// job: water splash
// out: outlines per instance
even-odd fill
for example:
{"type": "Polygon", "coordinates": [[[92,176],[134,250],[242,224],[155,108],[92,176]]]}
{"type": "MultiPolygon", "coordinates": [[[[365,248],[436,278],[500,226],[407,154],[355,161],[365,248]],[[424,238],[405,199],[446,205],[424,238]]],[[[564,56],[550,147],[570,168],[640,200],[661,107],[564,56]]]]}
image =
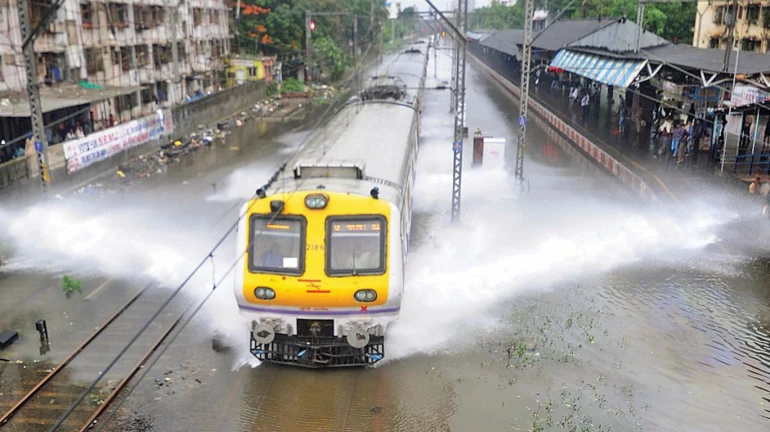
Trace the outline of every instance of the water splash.
{"type": "Polygon", "coordinates": [[[451,187],[450,176],[436,172],[434,158],[424,158],[428,167],[423,170],[434,174],[418,176],[415,201],[416,217],[426,219],[422,226],[429,226],[427,240],[413,248],[406,274],[405,298],[400,319],[388,333],[389,358],[396,359],[419,353],[430,353],[454,347],[474,329],[490,329],[503,324],[492,310],[520,295],[550,289],[556,284],[576,278],[599,273],[646,258],[677,257],[685,251],[697,250],[716,241],[716,228],[734,216],[728,211],[703,205],[685,210],[662,208],[654,209],[636,204],[634,200],[619,202],[606,200],[592,191],[573,188],[561,191],[557,184],[564,179],[537,178],[538,189],[527,195],[518,194],[517,184],[502,170],[468,170],[464,176],[462,221],[459,226],[449,225],[448,214],[451,187]]]}

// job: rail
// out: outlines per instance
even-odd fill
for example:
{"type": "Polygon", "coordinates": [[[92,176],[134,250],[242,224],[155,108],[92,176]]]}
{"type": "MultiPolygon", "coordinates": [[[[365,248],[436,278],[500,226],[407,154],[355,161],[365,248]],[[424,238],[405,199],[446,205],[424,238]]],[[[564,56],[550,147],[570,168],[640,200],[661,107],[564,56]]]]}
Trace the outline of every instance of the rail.
{"type": "Polygon", "coordinates": [[[113,388],[108,384],[97,390],[97,394],[91,393],[91,400],[77,405],[78,410],[69,412],[66,410],[75,399],[73,388],[80,388],[70,381],[71,377],[60,372],[69,369],[70,365],[78,363],[77,370],[78,374],[88,373],[95,377],[108,372],[103,369],[107,361],[104,354],[112,352],[111,347],[120,342],[122,333],[131,332],[131,319],[145,320],[147,310],[153,310],[158,300],[153,295],[144,301],[152,284],[148,284],[119,308],[64,360],[28,391],[0,418],[0,427],[19,430],[35,430],[40,427],[47,431],[52,425],[52,415],[70,414],[62,426],[69,430],[85,431],[91,427],[93,422],[119,394],[125,386],[165,340],[184,316],[184,311],[171,318],[170,322],[156,323],[152,331],[148,331],[153,338],[149,341],[145,340],[132,351],[121,357],[118,366],[122,369],[117,373],[120,377],[120,382],[113,388]],[[41,402],[43,397],[47,400],[56,400],[56,406],[41,402]],[[137,357],[141,358],[137,363],[131,363],[137,357]],[[104,395],[104,389],[109,389],[108,394],[104,395]]]}

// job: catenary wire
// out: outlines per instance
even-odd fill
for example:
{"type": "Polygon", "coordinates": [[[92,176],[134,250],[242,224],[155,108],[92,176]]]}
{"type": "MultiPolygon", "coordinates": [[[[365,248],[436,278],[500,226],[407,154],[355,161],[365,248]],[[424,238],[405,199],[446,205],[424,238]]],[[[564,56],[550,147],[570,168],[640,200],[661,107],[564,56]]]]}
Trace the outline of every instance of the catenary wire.
{"type": "MultiPolygon", "coordinates": [[[[249,213],[250,209],[257,201],[253,199],[258,195],[254,194],[250,199],[251,203],[244,213],[240,214],[236,220],[208,253],[195,268],[173,292],[170,296],[147,321],[137,333],[121,351],[92,383],[59,419],[49,431],[54,431],[60,426],[95,387],[107,373],[117,362],[133,344],[146,330],[150,325],[182,290],[193,277],[213,255],[229,236],[238,226],[242,218],[249,213]]],[[[301,143],[289,159],[293,158],[304,146],[304,144],[315,134],[309,134],[301,143]]],[[[326,110],[314,127],[317,127],[320,122],[324,120],[324,115],[328,113],[334,106],[332,103],[326,110]]],[[[285,168],[285,164],[275,173],[279,173],[285,168]]],[[[277,213],[271,217],[270,221],[274,220],[278,215],[277,213]]],[[[289,193],[289,199],[296,191],[296,190],[289,193]]],[[[351,80],[356,76],[353,74],[347,81],[351,80]]],[[[369,44],[368,52],[373,44],[369,44]]]]}

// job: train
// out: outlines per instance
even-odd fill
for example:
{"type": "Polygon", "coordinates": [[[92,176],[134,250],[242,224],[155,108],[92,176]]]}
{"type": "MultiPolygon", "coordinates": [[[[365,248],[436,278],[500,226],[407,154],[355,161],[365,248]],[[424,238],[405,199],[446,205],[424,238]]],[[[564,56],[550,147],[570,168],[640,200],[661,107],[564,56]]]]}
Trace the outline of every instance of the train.
{"type": "Polygon", "coordinates": [[[241,209],[236,246],[241,261],[237,263],[234,289],[240,313],[250,325],[250,352],[261,361],[313,368],[371,366],[385,357],[385,337],[388,327],[398,319],[404,292],[404,274],[410,237],[415,166],[419,148],[420,123],[429,49],[423,40],[414,42],[407,50],[388,55],[361,87],[322,127],[317,129],[304,144],[241,209]]]}

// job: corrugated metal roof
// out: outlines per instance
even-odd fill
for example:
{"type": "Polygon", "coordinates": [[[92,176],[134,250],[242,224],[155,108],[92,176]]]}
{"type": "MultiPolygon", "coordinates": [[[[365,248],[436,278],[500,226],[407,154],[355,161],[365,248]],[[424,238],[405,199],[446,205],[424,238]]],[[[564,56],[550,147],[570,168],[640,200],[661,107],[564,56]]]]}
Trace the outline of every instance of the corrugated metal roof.
{"type": "MultiPolygon", "coordinates": [[[[709,72],[723,72],[724,50],[697,48],[690,45],[674,44],[650,32],[643,32],[640,44],[642,51],[638,54],[633,53],[637,26],[633,21],[612,19],[595,19],[557,21],[544,31],[536,35],[532,48],[555,52],[567,47],[571,49],[614,58],[645,59],[658,63],[667,63],[675,66],[709,72]]],[[[770,55],[761,53],[733,52],[727,73],[736,73],[736,59],[738,64],[737,73],[751,75],[770,71],[770,55]]],[[[480,44],[510,55],[519,56],[520,47],[523,43],[523,30],[519,29],[499,31],[485,38],[480,44]]]]}
{"type": "MultiPolygon", "coordinates": [[[[76,85],[66,84],[52,87],[41,87],[40,92],[41,104],[44,113],[62,109],[104,100],[114,97],[134,93],[141,90],[144,86],[106,88],[101,90],[93,89],[85,89],[76,85]]],[[[13,93],[0,98],[0,117],[30,117],[30,109],[27,94],[13,93]]]]}
{"type": "Polygon", "coordinates": [[[509,30],[502,30],[492,34],[481,42],[481,45],[488,47],[509,55],[518,56],[520,50],[519,46],[523,43],[523,29],[511,29],[509,30]]]}
{"type": "MultiPolygon", "coordinates": [[[[725,50],[699,48],[682,44],[672,44],[666,46],[648,49],[640,53],[643,57],[655,62],[668,63],[683,67],[711,72],[723,72],[725,50]]],[[[738,55],[737,51],[732,53],[729,66],[726,73],[732,74],[737,71],[738,74],[755,74],[765,72],[770,72],[770,55],[766,54],[742,52],[738,55]],[[739,65],[736,70],[736,59],[739,65]]]]}
{"type": "MultiPolygon", "coordinates": [[[[615,53],[625,53],[634,51],[638,27],[633,21],[627,20],[617,20],[617,21],[586,36],[568,44],[569,47],[575,47],[599,49],[609,51],[615,53]]],[[[663,46],[670,44],[669,41],[648,31],[643,31],[640,43],[640,48],[645,49],[663,46]]]]}
{"type": "MultiPolygon", "coordinates": [[[[595,19],[557,21],[545,30],[534,34],[533,48],[553,51],[557,51],[575,41],[614,23],[615,19],[595,19]]],[[[508,30],[500,30],[483,40],[482,45],[489,47],[510,55],[518,55],[520,48],[523,43],[523,29],[512,29],[508,30]]]]}
{"type": "Polygon", "coordinates": [[[556,51],[567,46],[571,43],[616,22],[616,19],[600,18],[594,18],[592,19],[568,20],[558,21],[554,23],[544,31],[536,33],[534,38],[533,47],[552,51],[556,51]]]}

